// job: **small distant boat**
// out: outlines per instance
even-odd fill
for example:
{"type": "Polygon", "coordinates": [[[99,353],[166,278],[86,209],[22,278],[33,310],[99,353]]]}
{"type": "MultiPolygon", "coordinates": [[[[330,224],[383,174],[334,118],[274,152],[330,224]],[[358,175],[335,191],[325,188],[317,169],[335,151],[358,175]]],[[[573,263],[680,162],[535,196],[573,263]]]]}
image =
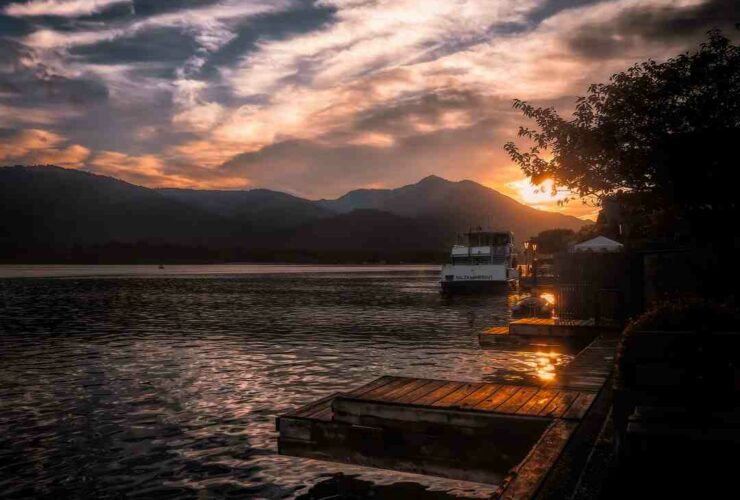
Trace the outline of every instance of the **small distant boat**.
{"type": "Polygon", "coordinates": [[[538,296],[531,296],[523,299],[516,303],[512,308],[512,317],[517,318],[533,317],[540,318],[549,318],[553,316],[554,305],[544,297],[538,296]]]}
{"type": "Polygon", "coordinates": [[[160,269],[164,269],[166,267],[162,264],[159,264],[158,268],[160,269]]]}
{"type": "Polygon", "coordinates": [[[507,232],[484,231],[479,228],[465,234],[465,245],[453,245],[450,256],[450,262],[442,266],[440,284],[444,292],[499,290],[516,287],[519,276],[516,266],[516,262],[513,233],[507,232]]]}

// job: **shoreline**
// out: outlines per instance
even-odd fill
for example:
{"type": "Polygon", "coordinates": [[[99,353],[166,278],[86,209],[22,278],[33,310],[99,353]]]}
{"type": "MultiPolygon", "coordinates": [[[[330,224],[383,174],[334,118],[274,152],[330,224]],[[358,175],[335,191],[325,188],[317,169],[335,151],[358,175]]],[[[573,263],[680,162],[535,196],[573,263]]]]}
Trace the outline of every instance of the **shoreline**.
{"type": "Polygon", "coordinates": [[[362,273],[382,271],[405,272],[439,272],[439,264],[305,264],[283,263],[278,264],[256,263],[220,263],[218,264],[166,264],[162,269],[156,264],[0,264],[0,279],[27,278],[122,277],[176,277],[199,276],[252,275],[281,274],[362,273]]]}

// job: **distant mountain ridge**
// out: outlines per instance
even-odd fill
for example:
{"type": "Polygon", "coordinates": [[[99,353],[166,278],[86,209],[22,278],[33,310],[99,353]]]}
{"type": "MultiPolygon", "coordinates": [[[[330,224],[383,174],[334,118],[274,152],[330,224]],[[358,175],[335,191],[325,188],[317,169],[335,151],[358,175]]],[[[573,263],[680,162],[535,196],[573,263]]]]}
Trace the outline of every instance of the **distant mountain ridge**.
{"type": "Polygon", "coordinates": [[[216,231],[215,226],[221,225],[221,219],[191,205],[168,199],[154,190],[132,184],[110,177],[52,166],[38,167],[0,167],[0,245],[15,246],[21,244],[44,245],[82,245],[101,244],[111,241],[157,241],[181,244],[197,244],[224,237],[223,227],[216,231]]]}
{"type": "Polygon", "coordinates": [[[562,228],[577,230],[587,222],[570,216],[533,209],[491,189],[471,181],[450,182],[434,175],[398,189],[356,190],[334,200],[313,201],[272,190],[225,191],[177,189],[150,189],[105,176],[52,166],[0,167],[0,259],[13,262],[38,261],[166,261],[176,258],[183,260],[304,260],[313,261],[412,260],[442,258],[456,238],[456,234],[478,225],[512,230],[519,241],[545,229],[562,228]]]}
{"type": "Polygon", "coordinates": [[[344,213],[359,209],[371,209],[382,210],[406,217],[424,217],[437,219],[452,231],[460,232],[472,227],[480,226],[513,231],[517,239],[521,241],[547,229],[560,228],[577,230],[588,222],[571,216],[538,210],[523,204],[495,190],[469,180],[454,182],[433,175],[425,178],[417,183],[394,189],[363,189],[352,191],[335,200],[319,200],[321,206],[339,212],[344,213]]]}
{"type": "Polygon", "coordinates": [[[312,201],[281,192],[265,189],[256,189],[245,191],[205,190],[166,188],[155,189],[168,198],[193,206],[212,214],[224,217],[241,219],[263,227],[289,228],[317,219],[334,215],[334,212],[312,201]]]}

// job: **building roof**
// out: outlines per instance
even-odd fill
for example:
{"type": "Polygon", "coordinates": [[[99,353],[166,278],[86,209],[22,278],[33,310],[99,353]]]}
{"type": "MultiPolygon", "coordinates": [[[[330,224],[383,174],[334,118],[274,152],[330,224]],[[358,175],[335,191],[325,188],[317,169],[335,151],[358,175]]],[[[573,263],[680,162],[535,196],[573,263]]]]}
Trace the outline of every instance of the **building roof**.
{"type": "Polygon", "coordinates": [[[594,238],[575,245],[571,249],[572,252],[586,252],[590,251],[595,252],[620,252],[623,248],[623,244],[605,237],[603,236],[598,236],[594,238]]]}

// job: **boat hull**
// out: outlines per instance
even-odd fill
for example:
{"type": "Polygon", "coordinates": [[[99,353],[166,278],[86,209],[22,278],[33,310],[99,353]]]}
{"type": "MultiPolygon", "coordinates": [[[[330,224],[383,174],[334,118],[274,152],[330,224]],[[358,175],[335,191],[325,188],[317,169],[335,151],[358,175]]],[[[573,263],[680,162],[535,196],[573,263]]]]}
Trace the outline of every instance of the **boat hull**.
{"type": "Polygon", "coordinates": [[[446,264],[441,268],[440,284],[444,292],[478,292],[507,290],[516,287],[518,279],[518,274],[515,269],[509,268],[503,265],[492,264],[472,265],[456,265],[446,264]]]}

